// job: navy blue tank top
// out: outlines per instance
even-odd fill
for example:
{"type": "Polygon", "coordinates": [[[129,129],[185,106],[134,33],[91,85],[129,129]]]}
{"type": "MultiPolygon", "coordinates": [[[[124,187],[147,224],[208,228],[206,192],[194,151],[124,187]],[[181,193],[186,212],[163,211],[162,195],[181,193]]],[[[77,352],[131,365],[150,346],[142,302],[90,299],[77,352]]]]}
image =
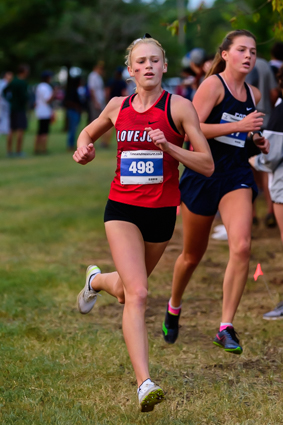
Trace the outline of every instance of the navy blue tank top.
{"type": "MultiPolygon", "coordinates": [[[[234,133],[228,135],[219,137],[212,139],[208,139],[215,165],[215,173],[223,173],[223,172],[236,169],[240,167],[249,168],[250,166],[248,162],[248,148],[246,140],[247,136],[247,133],[234,133]]],[[[209,124],[224,123],[237,121],[242,119],[255,110],[255,106],[248,85],[245,83],[247,98],[244,102],[237,100],[232,94],[219,74],[216,74],[221,81],[224,87],[225,93],[223,100],[213,108],[205,123],[209,124]]]]}

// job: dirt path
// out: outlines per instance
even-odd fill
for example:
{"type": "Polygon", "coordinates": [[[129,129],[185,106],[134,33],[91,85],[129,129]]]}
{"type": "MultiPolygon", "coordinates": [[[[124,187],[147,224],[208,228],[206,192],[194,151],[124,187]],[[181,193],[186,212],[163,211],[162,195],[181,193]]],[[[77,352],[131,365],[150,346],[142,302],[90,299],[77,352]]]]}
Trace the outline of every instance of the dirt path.
{"type": "MultiPolygon", "coordinates": [[[[211,346],[211,341],[219,324],[221,312],[222,298],[222,282],[229,255],[227,241],[216,241],[210,238],[208,248],[199,266],[195,272],[187,289],[183,301],[183,309],[180,323],[181,327],[180,338],[184,344],[197,342],[204,347],[211,346]]],[[[240,327],[241,332],[249,330],[245,320],[247,313],[265,326],[266,322],[262,320],[262,314],[271,309],[273,305],[283,299],[283,253],[278,228],[269,229],[265,228],[264,223],[260,223],[257,227],[253,226],[252,237],[252,251],[249,276],[244,295],[235,319],[236,326],[240,327]],[[253,276],[257,263],[260,263],[273,298],[271,299],[261,276],[255,283],[253,276]]],[[[167,301],[170,294],[172,275],[174,264],[182,248],[182,230],[181,219],[179,216],[173,237],[150,279],[148,304],[146,315],[149,332],[153,337],[160,337],[161,331],[161,326],[167,301]]],[[[103,324],[116,329],[121,329],[121,324],[123,307],[110,298],[110,303],[99,306],[100,315],[103,319],[103,324]]],[[[99,247],[99,256],[101,260],[101,268],[106,267],[113,270],[113,264],[106,240],[104,245],[99,247]]],[[[220,224],[216,221],[214,225],[220,224]]]]}

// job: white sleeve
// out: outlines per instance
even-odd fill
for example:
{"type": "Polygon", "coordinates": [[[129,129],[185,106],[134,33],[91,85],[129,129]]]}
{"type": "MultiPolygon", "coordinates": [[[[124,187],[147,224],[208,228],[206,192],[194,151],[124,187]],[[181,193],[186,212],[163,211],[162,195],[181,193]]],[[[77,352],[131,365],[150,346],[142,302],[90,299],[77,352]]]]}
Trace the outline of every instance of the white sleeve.
{"type": "Polygon", "coordinates": [[[267,130],[264,130],[263,134],[265,138],[269,140],[270,144],[270,150],[268,154],[261,154],[255,157],[254,168],[259,171],[274,172],[278,166],[283,160],[283,133],[275,132],[267,130]]]}

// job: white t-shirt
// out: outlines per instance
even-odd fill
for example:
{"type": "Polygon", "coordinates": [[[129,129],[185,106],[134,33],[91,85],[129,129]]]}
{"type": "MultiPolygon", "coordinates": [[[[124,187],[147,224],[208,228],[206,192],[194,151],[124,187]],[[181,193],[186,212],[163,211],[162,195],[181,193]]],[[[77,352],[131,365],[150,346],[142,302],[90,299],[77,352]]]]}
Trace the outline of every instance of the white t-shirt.
{"type": "Polygon", "coordinates": [[[35,97],[37,98],[35,100],[36,104],[35,109],[35,113],[38,119],[47,119],[51,118],[52,114],[52,107],[47,103],[51,97],[53,93],[53,89],[52,88],[48,83],[44,82],[42,82],[37,86],[36,91],[35,97]]]}
{"type": "Polygon", "coordinates": [[[93,71],[89,74],[88,79],[88,89],[93,90],[97,100],[100,103],[102,110],[105,106],[105,98],[104,83],[102,78],[97,72],[93,71]]]}
{"type": "Polygon", "coordinates": [[[0,134],[8,134],[10,130],[10,105],[8,101],[2,96],[2,93],[4,89],[7,85],[8,84],[6,80],[2,79],[1,81],[0,79],[0,134]]]}

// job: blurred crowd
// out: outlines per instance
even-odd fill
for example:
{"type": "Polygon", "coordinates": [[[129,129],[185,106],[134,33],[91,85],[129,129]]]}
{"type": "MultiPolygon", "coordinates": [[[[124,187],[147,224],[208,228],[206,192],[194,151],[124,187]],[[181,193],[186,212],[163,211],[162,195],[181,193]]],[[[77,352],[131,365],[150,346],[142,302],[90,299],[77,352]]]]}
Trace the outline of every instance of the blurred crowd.
{"type": "MultiPolygon", "coordinates": [[[[126,84],[125,68],[120,66],[115,69],[112,79],[104,80],[104,61],[98,61],[86,78],[82,77],[81,70],[72,73],[72,68],[69,70],[65,84],[60,83],[57,76],[49,70],[42,71],[39,83],[34,85],[28,83],[30,71],[29,66],[23,63],[19,66],[15,75],[9,71],[4,72],[0,81],[0,135],[5,135],[7,139],[7,157],[26,157],[23,148],[24,134],[28,126],[29,110],[33,110],[37,120],[37,128],[34,143],[34,155],[48,154],[47,144],[50,126],[56,119],[56,110],[63,108],[66,112],[65,129],[67,133],[66,142],[66,150],[75,151],[78,129],[83,112],[89,123],[99,115],[108,101],[115,96],[123,96],[131,93],[133,86],[126,84]]],[[[111,131],[101,141],[101,147],[108,147],[111,139],[111,131]]]]}
{"type": "MultiPolygon", "coordinates": [[[[82,74],[72,75],[69,71],[66,83],[62,85],[51,71],[45,70],[40,74],[40,82],[35,85],[28,85],[29,67],[25,63],[19,66],[16,75],[9,71],[3,73],[0,82],[0,134],[7,135],[7,157],[17,156],[21,157],[25,155],[23,151],[23,136],[28,124],[27,119],[27,113],[29,109],[34,109],[38,124],[34,147],[34,154],[47,154],[47,140],[51,123],[55,121],[56,115],[56,109],[64,107],[66,111],[66,126],[67,133],[66,148],[71,151],[74,149],[77,132],[82,113],[86,111],[89,123],[98,116],[106,104],[112,97],[128,95],[134,92],[134,81],[128,80],[129,76],[125,67],[119,65],[115,70],[111,79],[105,80],[105,69],[104,62],[99,60],[94,65],[92,71],[83,79],[82,74]]],[[[269,61],[258,57],[253,71],[247,76],[247,82],[259,88],[262,94],[262,98],[258,106],[258,110],[265,113],[264,127],[265,127],[278,100],[282,96],[276,76],[280,67],[283,63],[283,42],[277,42],[272,46],[269,61]]],[[[209,71],[215,55],[208,54],[204,49],[195,47],[182,58],[180,75],[174,78],[164,79],[164,88],[171,92],[192,100],[197,89],[209,71]]],[[[259,172],[257,178],[258,184],[266,190],[268,177],[264,172],[262,177],[259,172]]],[[[108,147],[111,139],[111,132],[105,136],[101,142],[101,147],[108,147]]],[[[272,214],[272,205],[266,192],[266,197],[269,203],[269,213],[272,214]]]]}

